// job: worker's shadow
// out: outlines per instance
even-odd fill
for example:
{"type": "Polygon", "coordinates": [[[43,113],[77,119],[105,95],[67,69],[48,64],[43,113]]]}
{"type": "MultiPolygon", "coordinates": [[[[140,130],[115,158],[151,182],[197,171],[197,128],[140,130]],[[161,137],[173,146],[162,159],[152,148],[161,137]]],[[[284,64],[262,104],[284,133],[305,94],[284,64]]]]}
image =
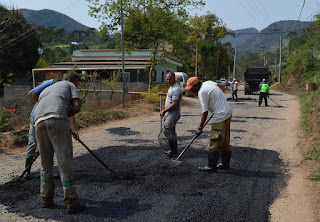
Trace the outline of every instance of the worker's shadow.
{"type": "Polygon", "coordinates": [[[125,198],[118,202],[112,201],[94,201],[90,199],[85,199],[86,205],[91,206],[81,213],[85,215],[88,215],[93,216],[97,218],[111,218],[120,219],[124,220],[133,215],[143,211],[147,211],[151,209],[153,205],[147,204],[143,204],[139,203],[139,199],[135,198],[125,198]]]}

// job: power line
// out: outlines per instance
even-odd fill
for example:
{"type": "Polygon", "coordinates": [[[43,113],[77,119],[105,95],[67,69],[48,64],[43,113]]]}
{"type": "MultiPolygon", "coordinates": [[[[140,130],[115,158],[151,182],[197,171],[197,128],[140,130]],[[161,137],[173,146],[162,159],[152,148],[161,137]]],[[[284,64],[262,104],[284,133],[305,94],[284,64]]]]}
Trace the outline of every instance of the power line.
{"type": "Polygon", "coordinates": [[[258,0],[258,1],[262,8],[265,14],[269,20],[270,24],[272,23],[272,20],[269,15],[266,11],[264,6],[262,4],[260,0],[258,0]]]}
{"type": "Polygon", "coordinates": [[[256,23],[257,21],[258,25],[265,26],[261,23],[259,23],[261,22],[257,20],[255,16],[254,16],[249,12],[251,11],[247,9],[242,3],[241,1],[240,4],[248,13],[255,21],[256,23]]]}
{"type": "Polygon", "coordinates": [[[303,10],[305,5],[305,0],[304,0],[303,5],[300,12],[298,19],[298,21],[299,21],[303,10]]]}
{"type": "Polygon", "coordinates": [[[261,17],[257,11],[257,10],[254,9],[254,8],[249,1],[250,0],[247,0],[247,2],[253,12],[256,14],[257,18],[261,20],[264,26],[267,24],[263,18],[261,18],[261,17]]]}
{"type": "Polygon", "coordinates": [[[260,9],[254,0],[251,0],[253,3],[258,12],[257,12],[260,16],[261,14],[261,18],[263,19],[263,21],[267,23],[266,21],[267,19],[261,11],[260,9]]]}
{"type": "Polygon", "coordinates": [[[303,10],[305,5],[305,0],[303,2],[303,3],[299,16],[295,26],[295,30],[297,26],[301,16],[303,10]]]}

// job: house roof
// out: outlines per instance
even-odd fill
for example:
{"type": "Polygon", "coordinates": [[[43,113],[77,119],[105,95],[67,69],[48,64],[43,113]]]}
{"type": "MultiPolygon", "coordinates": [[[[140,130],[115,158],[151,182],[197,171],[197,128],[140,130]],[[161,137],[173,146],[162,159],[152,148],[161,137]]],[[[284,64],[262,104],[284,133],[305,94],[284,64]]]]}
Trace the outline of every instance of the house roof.
{"type": "MultiPolygon", "coordinates": [[[[121,52],[115,49],[94,49],[92,50],[87,49],[83,50],[75,50],[73,53],[72,57],[72,61],[113,61],[120,60],[121,62],[122,56],[121,52]]],[[[153,50],[149,49],[140,49],[142,50],[137,50],[129,52],[125,52],[125,61],[149,61],[152,57],[153,50]]],[[[158,56],[159,58],[163,58],[166,62],[169,62],[181,67],[182,67],[182,60],[164,51],[158,51],[158,56]]]]}
{"type": "MultiPolygon", "coordinates": [[[[114,62],[66,62],[56,63],[52,65],[42,68],[38,68],[32,70],[36,71],[48,71],[59,70],[63,71],[74,70],[107,70],[122,69],[122,61],[116,61],[114,62]]],[[[125,61],[125,68],[128,69],[145,69],[147,64],[149,63],[145,62],[133,62],[125,61]]]]}
{"type": "MultiPolygon", "coordinates": [[[[42,68],[36,68],[32,71],[50,71],[59,70],[63,71],[74,70],[113,70],[122,69],[122,55],[118,50],[114,49],[98,49],[90,50],[87,49],[83,50],[74,50],[72,57],[72,62],[64,62],[56,63],[52,65],[42,68]]],[[[125,65],[125,69],[146,69],[149,62],[152,57],[153,50],[149,49],[145,49],[143,50],[139,50],[133,51],[129,53],[126,52],[124,57],[125,65]]],[[[164,59],[164,61],[175,65],[181,67],[183,66],[181,59],[171,55],[169,53],[162,51],[158,51],[158,57],[164,59]]]]}

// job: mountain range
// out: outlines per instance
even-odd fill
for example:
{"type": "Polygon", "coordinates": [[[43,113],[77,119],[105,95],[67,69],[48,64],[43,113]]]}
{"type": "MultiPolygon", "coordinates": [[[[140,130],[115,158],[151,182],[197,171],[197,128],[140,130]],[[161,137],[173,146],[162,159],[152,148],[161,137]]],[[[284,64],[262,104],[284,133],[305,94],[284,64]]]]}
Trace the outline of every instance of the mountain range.
{"type": "Polygon", "coordinates": [[[32,24],[39,25],[47,27],[53,26],[57,29],[64,28],[65,32],[69,33],[75,30],[84,30],[84,31],[90,28],[80,23],[64,14],[51,10],[47,9],[39,10],[21,9],[17,10],[24,16],[27,21],[28,22],[32,24]]]}
{"type": "Polygon", "coordinates": [[[232,43],[232,47],[237,48],[237,54],[241,55],[243,53],[247,50],[256,53],[264,52],[269,51],[275,51],[279,49],[280,43],[280,34],[282,38],[282,47],[287,47],[291,37],[295,33],[300,33],[304,29],[308,27],[312,22],[307,22],[291,20],[285,20],[281,21],[275,22],[259,32],[257,29],[253,28],[240,29],[234,31],[236,37],[228,36],[221,40],[223,43],[228,42],[232,43]]]}
{"type": "MultiPolygon", "coordinates": [[[[280,34],[282,35],[282,39],[283,47],[287,47],[293,32],[300,32],[311,24],[311,22],[307,22],[290,20],[281,21],[275,22],[271,24],[263,30],[259,31],[255,28],[250,28],[235,30],[235,37],[229,36],[225,37],[222,41],[223,43],[228,42],[232,43],[232,47],[237,48],[237,53],[240,57],[246,50],[256,53],[262,53],[268,51],[274,51],[278,49],[280,40],[280,34]]],[[[47,27],[52,26],[56,28],[56,29],[63,28],[67,33],[76,30],[86,30],[90,27],[88,27],[61,13],[52,10],[44,9],[39,11],[26,9],[18,9],[23,15],[28,22],[33,24],[40,25],[47,27]]]]}

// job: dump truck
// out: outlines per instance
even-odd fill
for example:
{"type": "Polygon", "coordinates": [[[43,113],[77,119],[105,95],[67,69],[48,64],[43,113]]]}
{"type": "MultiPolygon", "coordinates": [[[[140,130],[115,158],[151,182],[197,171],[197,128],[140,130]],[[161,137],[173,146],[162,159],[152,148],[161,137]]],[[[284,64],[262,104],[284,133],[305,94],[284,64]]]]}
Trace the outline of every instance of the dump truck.
{"type": "Polygon", "coordinates": [[[258,92],[259,90],[259,86],[262,80],[265,79],[267,82],[269,78],[269,77],[271,74],[271,73],[267,67],[247,67],[245,73],[244,72],[245,88],[245,95],[251,95],[255,92],[258,92]]]}

